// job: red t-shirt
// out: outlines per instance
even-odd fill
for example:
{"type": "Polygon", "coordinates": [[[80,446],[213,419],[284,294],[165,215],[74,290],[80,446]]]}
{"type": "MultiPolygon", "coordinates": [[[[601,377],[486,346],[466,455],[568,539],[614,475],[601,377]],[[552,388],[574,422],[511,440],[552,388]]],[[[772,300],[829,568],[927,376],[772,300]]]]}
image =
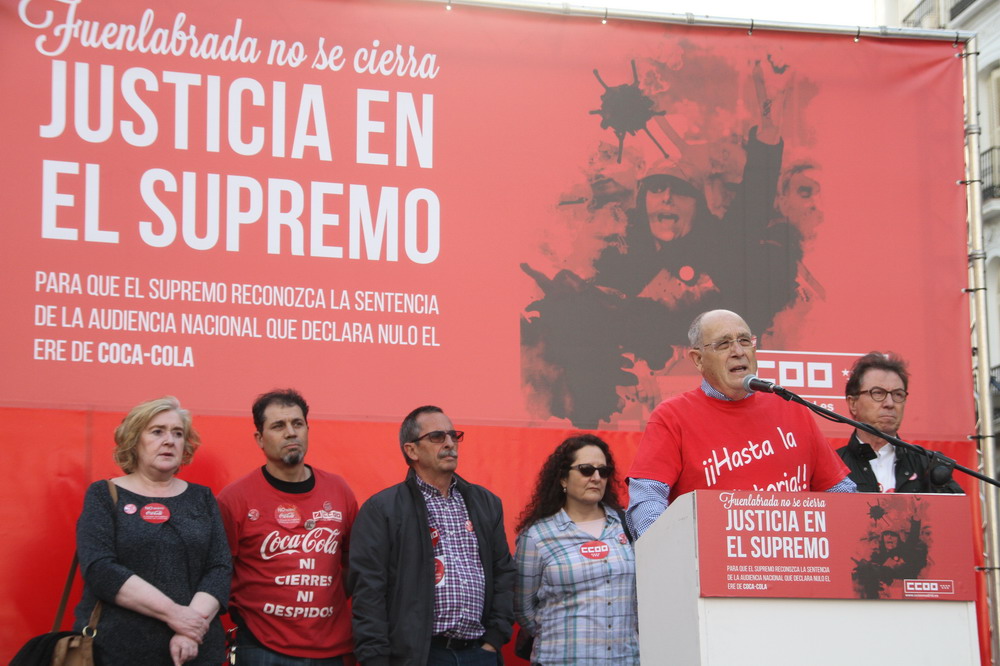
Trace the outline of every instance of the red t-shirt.
{"type": "Polygon", "coordinates": [[[357,512],[356,498],[342,477],[313,468],[315,486],[310,492],[299,494],[283,493],[269,484],[259,468],[225,488],[217,497],[233,558],[231,603],[256,638],[268,648],[295,657],[318,658],[338,656],[352,651],[351,614],[344,589],[344,575],[348,562],[350,530],[357,512]]]}
{"type": "Polygon", "coordinates": [[[848,476],[848,470],[818,428],[810,412],[804,407],[790,403],[773,394],[755,393],[742,400],[728,401],[709,397],[700,388],[665,400],[655,409],[643,434],[629,477],[657,480],[670,486],[670,502],[680,495],[697,489],[750,490],[785,492],[828,490],[848,476]]]}

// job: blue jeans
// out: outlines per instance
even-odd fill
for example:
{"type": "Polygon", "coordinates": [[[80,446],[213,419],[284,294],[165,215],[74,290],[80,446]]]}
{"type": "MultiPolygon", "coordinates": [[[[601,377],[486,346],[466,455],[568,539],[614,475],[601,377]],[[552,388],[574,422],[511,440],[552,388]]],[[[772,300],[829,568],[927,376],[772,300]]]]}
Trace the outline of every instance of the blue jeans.
{"type": "Polygon", "coordinates": [[[237,642],[236,651],[236,666],[343,666],[343,661],[341,657],[325,658],[309,658],[297,657],[281,654],[265,648],[252,645],[241,645],[237,642]]]}
{"type": "Polygon", "coordinates": [[[456,650],[432,646],[428,657],[427,666],[496,666],[498,662],[498,653],[485,650],[480,647],[473,647],[462,650],[456,650]]]}

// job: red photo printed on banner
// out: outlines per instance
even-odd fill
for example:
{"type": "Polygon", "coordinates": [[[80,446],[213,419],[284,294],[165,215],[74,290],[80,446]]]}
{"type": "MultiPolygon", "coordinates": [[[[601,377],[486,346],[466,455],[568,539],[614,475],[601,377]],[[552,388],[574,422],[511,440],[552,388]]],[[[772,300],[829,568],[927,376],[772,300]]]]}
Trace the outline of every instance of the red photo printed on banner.
{"type": "MultiPolygon", "coordinates": [[[[860,598],[949,598],[967,591],[956,585],[953,570],[949,577],[937,580],[933,577],[949,573],[942,553],[953,546],[950,540],[955,538],[948,526],[941,525],[945,518],[941,511],[935,512],[934,496],[907,496],[894,494],[867,496],[868,520],[864,531],[859,537],[852,559],[856,564],[852,574],[855,590],[860,598]]],[[[947,521],[964,525],[966,516],[948,516],[947,521]]]]}
{"type": "MultiPolygon", "coordinates": [[[[621,393],[627,389],[649,411],[671,391],[668,377],[688,344],[687,328],[697,313],[722,307],[740,313],[754,332],[764,333],[774,325],[776,315],[805,301],[808,296],[803,259],[806,240],[813,241],[821,211],[804,219],[786,217],[776,204],[784,150],[782,129],[805,118],[812,96],[795,95],[796,87],[811,85],[784,52],[768,49],[752,54],[677,42],[655,55],[631,61],[631,81],[610,86],[596,70],[596,81],[604,88],[600,108],[592,111],[618,139],[617,151],[595,142],[582,184],[560,198],[571,227],[604,229],[603,247],[574,247],[572,256],[561,258],[579,272],[564,268],[553,276],[525,263],[523,267],[545,296],[528,306],[529,317],[522,327],[523,360],[526,383],[553,415],[569,419],[577,427],[595,428],[602,422],[616,424],[626,404],[621,393]],[[730,87],[701,85],[707,69],[730,87]],[[768,269],[759,279],[747,279],[756,267],[768,269]],[[587,321],[601,321],[601,326],[580,326],[587,321]]],[[[817,170],[812,163],[798,166],[795,177],[814,176],[817,170]]]]}

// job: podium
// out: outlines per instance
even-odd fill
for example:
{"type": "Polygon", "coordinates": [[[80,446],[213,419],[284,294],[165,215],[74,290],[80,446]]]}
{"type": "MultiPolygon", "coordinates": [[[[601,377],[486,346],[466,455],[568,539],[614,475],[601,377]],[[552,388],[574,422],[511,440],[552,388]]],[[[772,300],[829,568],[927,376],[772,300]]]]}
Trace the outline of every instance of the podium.
{"type": "Polygon", "coordinates": [[[980,665],[975,607],[975,576],[968,498],[964,496],[800,493],[701,490],[678,497],[652,527],[636,541],[640,650],[642,666],[780,666],[902,663],[980,665]]]}

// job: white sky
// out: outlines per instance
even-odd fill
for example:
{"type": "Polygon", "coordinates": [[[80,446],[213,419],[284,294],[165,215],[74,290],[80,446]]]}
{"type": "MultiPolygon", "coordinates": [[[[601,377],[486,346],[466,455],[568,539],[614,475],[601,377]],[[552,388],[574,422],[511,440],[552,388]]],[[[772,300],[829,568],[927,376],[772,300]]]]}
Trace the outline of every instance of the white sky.
{"type": "MultiPolygon", "coordinates": [[[[716,17],[749,19],[803,23],[816,23],[853,26],[876,26],[882,22],[877,18],[876,7],[877,0],[571,0],[565,4],[594,6],[602,8],[638,10],[660,13],[690,13],[697,16],[708,15],[716,17]]],[[[539,0],[539,4],[547,5],[556,4],[549,0],[539,0]]]]}

